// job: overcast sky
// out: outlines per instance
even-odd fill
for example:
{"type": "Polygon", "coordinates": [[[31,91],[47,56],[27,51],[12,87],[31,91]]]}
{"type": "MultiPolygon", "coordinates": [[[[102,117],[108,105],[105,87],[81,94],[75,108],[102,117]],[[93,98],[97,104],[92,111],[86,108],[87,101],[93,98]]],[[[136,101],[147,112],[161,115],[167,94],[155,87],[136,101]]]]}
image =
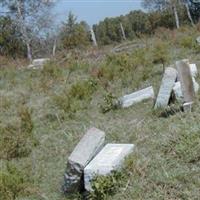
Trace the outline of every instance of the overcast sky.
{"type": "Polygon", "coordinates": [[[71,11],[77,16],[79,21],[83,20],[87,22],[90,25],[97,23],[102,20],[106,17],[112,17],[126,14],[130,12],[131,10],[140,9],[141,7],[141,0],[58,0],[54,13],[58,21],[58,22],[63,21],[67,18],[69,11],[71,11]]]}

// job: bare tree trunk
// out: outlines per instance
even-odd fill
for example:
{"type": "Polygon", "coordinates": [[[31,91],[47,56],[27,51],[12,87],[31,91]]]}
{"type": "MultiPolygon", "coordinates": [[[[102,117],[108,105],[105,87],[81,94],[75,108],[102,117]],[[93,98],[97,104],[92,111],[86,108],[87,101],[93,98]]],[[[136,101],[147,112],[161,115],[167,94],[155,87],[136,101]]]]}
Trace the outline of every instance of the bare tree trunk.
{"type": "Polygon", "coordinates": [[[54,58],[55,55],[57,46],[57,38],[55,38],[53,48],[52,54],[54,58]]]}
{"type": "Polygon", "coordinates": [[[185,5],[188,17],[193,27],[194,25],[195,27],[194,22],[192,18],[189,7],[187,2],[184,3],[185,5]]]}
{"type": "Polygon", "coordinates": [[[124,29],[122,23],[120,23],[120,27],[122,32],[122,36],[125,41],[126,39],[126,37],[124,29]]]}
{"type": "Polygon", "coordinates": [[[176,26],[178,30],[180,28],[180,24],[178,15],[177,8],[174,2],[172,5],[175,18],[176,26]]]}
{"type": "Polygon", "coordinates": [[[94,46],[98,46],[97,43],[96,39],[95,34],[92,28],[91,27],[90,33],[91,31],[91,36],[93,43],[94,46]]]}
{"type": "Polygon", "coordinates": [[[22,0],[17,0],[17,11],[18,19],[17,26],[21,27],[20,28],[21,33],[24,41],[26,43],[27,51],[27,57],[30,61],[31,63],[32,59],[32,53],[31,49],[30,40],[28,36],[26,28],[24,22],[24,6],[22,0]]]}

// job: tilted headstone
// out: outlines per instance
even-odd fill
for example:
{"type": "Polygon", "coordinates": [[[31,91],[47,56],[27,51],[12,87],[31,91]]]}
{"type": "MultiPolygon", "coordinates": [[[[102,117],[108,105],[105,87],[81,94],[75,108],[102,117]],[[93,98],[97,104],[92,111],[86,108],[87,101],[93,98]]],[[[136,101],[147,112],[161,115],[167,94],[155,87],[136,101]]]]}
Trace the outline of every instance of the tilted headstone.
{"type": "Polygon", "coordinates": [[[102,176],[109,175],[111,172],[120,170],[123,164],[124,159],[131,153],[133,152],[134,145],[132,144],[107,144],[92,161],[88,164],[84,170],[84,177],[85,189],[88,191],[92,191],[92,182],[96,176],[102,176]]]}
{"type": "Polygon", "coordinates": [[[142,101],[148,99],[154,98],[154,91],[152,86],[141,90],[140,90],[128,95],[126,95],[123,97],[119,99],[119,103],[121,107],[125,108],[142,101]]]}
{"type": "Polygon", "coordinates": [[[100,130],[95,128],[90,128],[87,132],[77,145],[71,154],[68,159],[66,173],[65,171],[64,180],[64,184],[62,190],[63,188],[64,193],[73,192],[77,192],[83,189],[84,188],[83,171],[86,166],[94,157],[103,147],[105,140],[105,134],[104,132],[100,130]]]}
{"type": "Polygon", "coordinates": [[[191,74],[189,64],[183,60],[181,61],[177,61],[176,63],[176,67],[177,69],[182,91],[184,102],[193,102],[195,95],[193,83],[191,74]]]}
{"type": "Polygon", "coordinates": [[[169,101],[172,91],[173,88],[177,77],[177,72],[174,68],[170,67],[167,67],[163,76],[161,84],[156,101],[154,108],[164,107],[168,106],[169,101]]]}
{"type": "MultiPolygon", "coordinates": [[[[173,89],[176,99],[183,102],[183,94],[181,88],[181,84],[179,80],[178,82],[176,82],[173,88],[173,89]]],[[[199,89],[199,85],[196,81],[194,77],[193,79],[192,77],[193,83],[195,94],[198,93],[199,89]]]]}

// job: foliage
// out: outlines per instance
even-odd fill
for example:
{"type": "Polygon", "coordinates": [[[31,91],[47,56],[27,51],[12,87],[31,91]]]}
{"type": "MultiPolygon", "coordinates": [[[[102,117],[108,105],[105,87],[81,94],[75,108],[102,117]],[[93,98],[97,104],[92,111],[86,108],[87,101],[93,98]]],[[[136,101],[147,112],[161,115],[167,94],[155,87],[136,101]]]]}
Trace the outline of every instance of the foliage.
{"type": "Polygon", "coordinates": [[[68,16],[67,22],[63,24],[61,35],[63,46],[63,47],[68,49],[72,49],[76,47],[84,47],[88,45],[90,40],[89,29],[89,28],[86,22],[83,21],[79,23],[76,22],[76,17],[70,12],[68,16]]]}
{"type": "Polygon", "coordinates": [[[122,182],[124,177],[123,173],[114,171],[109,175],[107,176],[96,176],[92,182],[92,190],[93,190],[89,196],[89,199],[94,200],[106,200],[108,196],[112,196],[118,189],[122,182]]]}
{"type": "Polygon", "coordinates": [[[0,158],[9,160],[13,158],[18,158],[28,156],[32,149],[31,148],[37,144],[36,140],[33,136],[33,124],[31,116],[29,109],[25,106],[20,106],[19,109],[18,114],[18,118],[16,122],[11,124],[9,123],[5,125],[1,125],[0,128],[0,158]]]}
{"type": "Polygon", "coordinates": [[[21,34],[19,32],[10,17],[6,17],[0,16],[0,55],[12,56],[13,57],[20,56],[24,56],[25,54],[25,46],[23,42],[20,39],[21,34]]]}
{"type": "Polygon", "coordinates": [[[14,165],[8,164],[7,165],[5,170],[2,169],[0,172],[0,195],[1,199],[6,200],[13,200],[17,199],[18,196],[22,195],[22,196],[26,194],[26,188],[28,187],[28,183],[27,176],[21,171],[17,169],[14,165]]]}

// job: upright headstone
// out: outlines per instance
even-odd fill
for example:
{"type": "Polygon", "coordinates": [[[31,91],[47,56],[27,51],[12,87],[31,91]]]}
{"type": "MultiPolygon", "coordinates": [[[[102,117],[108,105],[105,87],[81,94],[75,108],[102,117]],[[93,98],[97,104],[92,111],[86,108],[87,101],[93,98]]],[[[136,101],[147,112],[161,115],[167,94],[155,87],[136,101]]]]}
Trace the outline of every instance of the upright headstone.
{"type": "Polygon", "coordinates": [[[197,44],[200,45],[200,36],[196,38],[197,44]]]}
{"type": "Polygon", "coordinates": [[[196,77],[198,74],[198,72],[196,64],[189,64],[190,68],[190,70],[192,77],[196,77]]]}
{"type": "Polygon", "coordinates": [[[83,171],[86,166],[94,157],[103,147],[105,140],[105,134],[104,132],[100,130],[95,128],[90,128],[87,132],[77,145],[71,154],[68,159],[66,173],[65,171],[64,180],[64,184],[62,190],[63,188],[64,193],[73,192],[77,192],[83,189],[84,188],[83,171]]]}
{"type": "Polygon", "coordinates": [[[98,46],[97,43],[95,34],[93,29],[91,27],[90,33],[91,31],[91,38],[93,42],[94,47],[95,46],[98,46]]]}
{"type": "Polygon", "coordinates": [[[187,102],[189,103],[184,103],[183,106],[183,111],[186,112],[192,112],[192,108],[193,102],[187,102]]]}
{"type": "Polygon", "coordinates": [[[173,88],[177,77],[177,72],[174,68],[170,67],[167,67],[165,70],[164,76],[163,76],[161,85],[159,91],[156,101],[155,106],[154,108],[165,107],[168,105],[169,101],[172,91],[173,88]]]}
{"type": "Polygon", "coordinates": [[[92,182],[95,177],[103,175],[103,176],[108,175],[112,172],[115,171],[120,170],[121,167],[126,156],[133,152],[134,145],[132,144],[107,144],[92,161],[88,164],[84,170],[84,177],[85,189],[88,191],[92,191],[92,182]]]}
{"type": "Polygon", "coordinates": [[[184,102],[193,102],[195,95],[193,83],[191,74],[189,64],[183,60],[176,62],[176,67],[177,69],[182,91],[184,102]]]}
{"type": "Polygon", "coordinates": [[[154,91],[152,86],[149,87],[138,91],[137,91],[128,95],[126,95],[119,99],[120,106],[124,108],[128,107],[132,105],[147,99],[153,99],[154,97],[154,91]]]}

